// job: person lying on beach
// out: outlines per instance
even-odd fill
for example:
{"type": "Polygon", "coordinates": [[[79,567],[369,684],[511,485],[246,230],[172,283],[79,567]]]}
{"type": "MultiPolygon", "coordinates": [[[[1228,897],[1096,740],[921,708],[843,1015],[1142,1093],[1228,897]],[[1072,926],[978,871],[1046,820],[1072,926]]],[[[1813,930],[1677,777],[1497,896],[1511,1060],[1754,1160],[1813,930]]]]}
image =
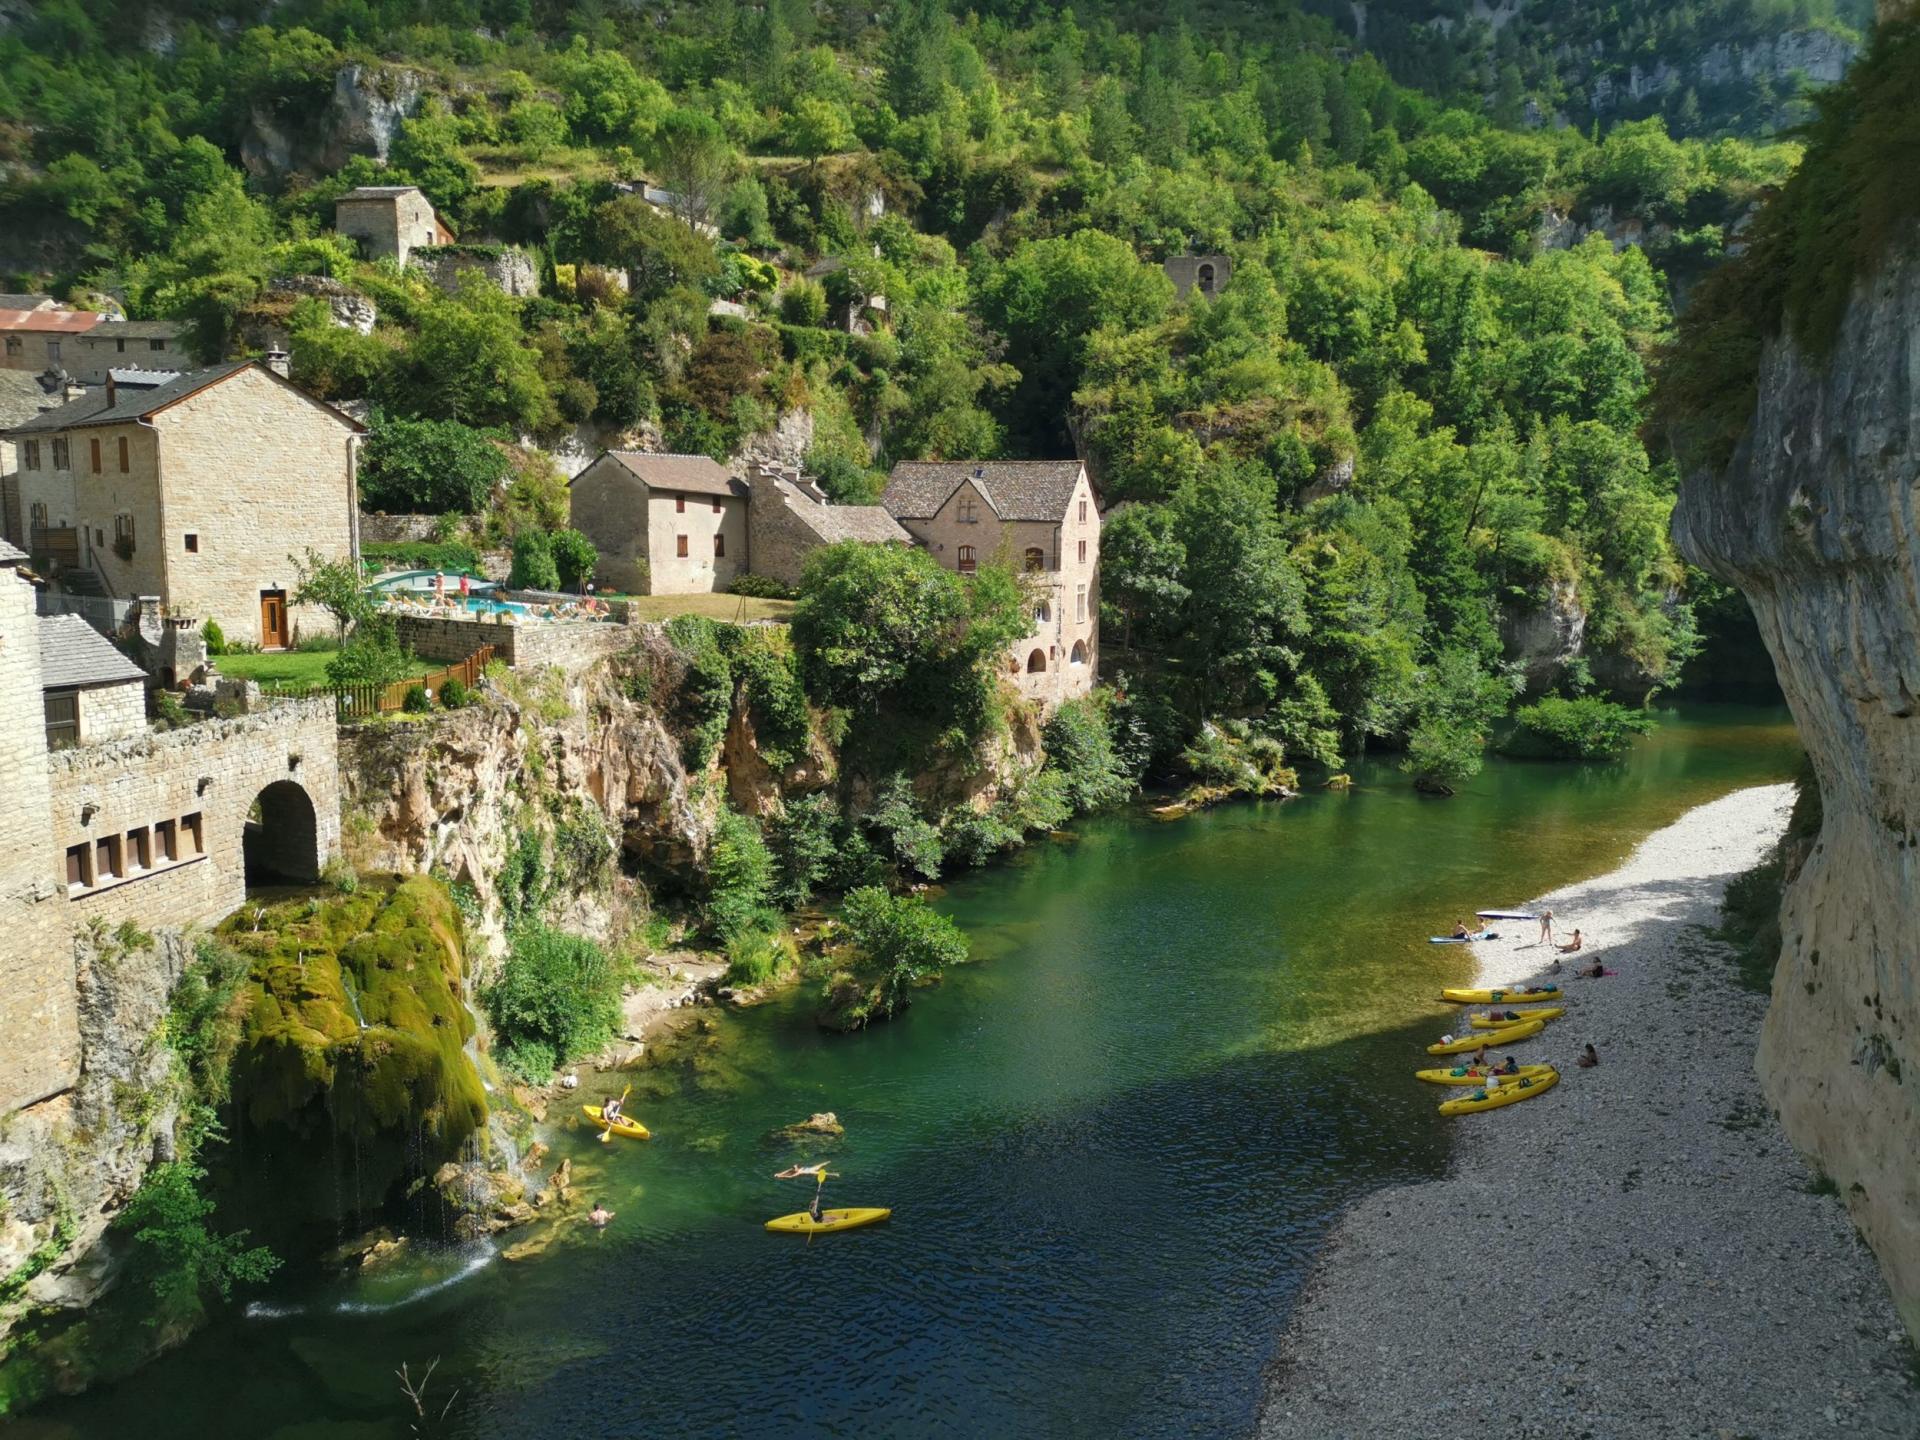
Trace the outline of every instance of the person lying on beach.
{"type": "Polygon", "coordinates": [[[1601,978],[1608,973],[1597,958],[1590,966],[1584,967],[1575,972],[1577,978],[1601,978]]]}
{"type": "Polygon", "coordinates": [[[1582,1068],[1593,1068],[1599,1064],[1599,1058],[1593,1044],[1589,1042],[1585,1047],[1584,1052],[1577,1058],[1577,1065],[1582,1068]]]}
{"type": "Polygon", "coordinates": [[[1484,1043],[1476,1053],[1474,1062],[1475,1068],[1483,1070],[1489,1068],[1490,1056],[1488,1048],[1484,1043]]]}
{"type": "Polygon", "coordinates": [[[1583,941],[1582,932],[1577,927],[1573,930],[1570,942],[1556,946],[1560,953],[1574,953],[1580,951],[1583,947],[1583,941]]]}

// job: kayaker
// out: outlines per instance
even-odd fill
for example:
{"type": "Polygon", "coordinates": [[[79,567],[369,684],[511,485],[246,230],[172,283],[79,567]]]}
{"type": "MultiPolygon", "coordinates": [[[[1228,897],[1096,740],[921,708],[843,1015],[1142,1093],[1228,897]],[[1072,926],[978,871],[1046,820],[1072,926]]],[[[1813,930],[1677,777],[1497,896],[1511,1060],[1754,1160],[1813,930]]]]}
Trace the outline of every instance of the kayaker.
{"type": "Polygon", "coordinates": [[[823,1171],[817,1177],[816,1190],[808,1208],[808,1213],[812,1222],[817,1225],[823,1222],[821,1212],[825,1175],[823,1171]]]}
{"type": "Polygon", "coordinates": [[[1545,909],[1540,916],[1540,931],[1537,943],[1553,943],[1553,913],[1552,909],[1545,909]]]}
{"type": "Polygon", "coordinates": [[[602,1109],[602,1119],[604,1124],[610,1126],[618,1122],[622,1117],[622,1100],[617,1097],[610,1097],[604,1103],[602,1109]]]}
{"type": "Polygon", "coordinates": [[[1593,1068],[1599,1064],[1599,1058],[1593,1044],[1589,1042],[1585,1047],[1584,1051],[1577,1059],[1578,1066],[1582,1068],[1593,1068]]]}
{"type": "Polygon", "coordinates": [[[1577,927],[1573,930],[1570,942],[1557,946],[1560,953],[1577,953],[1583,948],[1583,938],[1581,930],[1577,927]]]}
{"type": "Polygon", "coordinates": [[[613,1217],[613,1213],[605,1208],[602,1202],[596,1201],[588,1216],[589,1223],[595,1228],[605,1228],[613,1217]]]}

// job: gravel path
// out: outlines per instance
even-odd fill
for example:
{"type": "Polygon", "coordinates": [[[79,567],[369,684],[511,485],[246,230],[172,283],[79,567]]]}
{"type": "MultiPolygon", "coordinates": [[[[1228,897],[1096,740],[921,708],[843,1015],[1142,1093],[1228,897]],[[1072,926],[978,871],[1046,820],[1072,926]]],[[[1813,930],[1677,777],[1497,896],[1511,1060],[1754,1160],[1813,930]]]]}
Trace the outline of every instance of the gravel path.
{"type": "MultiPolygon", "coordinates": [[[[1569,1014],[1516,1054],[1560,1066],[1563,1080],[1549,1096],[1463,1119],[1453,1172],[1444,1180],[1376,1192],[1342,1219],[1302,1298],[1270,1374],[1259,1437],[1634,1437],[1920,1436],[1920,1396],[1907,1343],[1871,1255],[1855,1236],[1839,1198],[1809,1192],[1811,1176],[1770,1115],[1751,1064],[1766,999],[1737,987],[1732,959],[1708,936],[1727,879],[1755,864],[1786,822],[1790,785],[1744,790],[1697,809],[1648,839],[1615,873],[1544,897],[1563,931],[1577,924],[1616,976],[1566,980],[1569,1014]],[[1585,1041],[1597,1045],[1600,1067],[1582,1071],[1572,1063],[1585,1041]]],[[[1552,958],[1529,923],[1475,948],[1484,986],[1535,977],[1552,958]]]]}

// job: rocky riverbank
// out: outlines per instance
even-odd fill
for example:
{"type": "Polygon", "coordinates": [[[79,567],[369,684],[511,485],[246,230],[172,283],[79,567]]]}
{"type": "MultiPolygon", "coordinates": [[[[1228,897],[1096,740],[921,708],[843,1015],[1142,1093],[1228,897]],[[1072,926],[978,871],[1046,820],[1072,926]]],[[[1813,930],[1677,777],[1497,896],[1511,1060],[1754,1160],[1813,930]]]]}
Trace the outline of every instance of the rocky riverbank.
{"type": "MultiPolygon", "coordinates": [[[[1752,1060],[1767,1000],[1738,986],[1732,957],[1709,936],[1727,880],[1756,864],[1787,822],[1791,786],[1751,788],[1697,809],[1648,839],[1618,871],[1540,899],[1616,973],[1597,980],[1567,979],[1569,1014],[1517,1055],[1561,1066],[1564,1080],[1548,1097],[1462,1120],[1453,1172],[1441,1181],[1380,1191],[1357,1205],[1338,1226],[1281,1342],[1258,1425],[1261,1438],[1444,1434],[1483,1428],[1502,1436],[1804,1435],[1831,1430],[1904,1437],[1920,1433],[1914,1358],[1873,1258],[1851,1228],[1843,1204],[1794,1152],[1762,1095],[1752,1060]],[[1591,1040],[1602,1060],[1595,1070],[1573,1066],[1580,1047],[1591,1040]]],[[[1541,974],[1553,958],[1526,924],[1475,948],[1482,984],[1507,984],[1541,974]]]]}

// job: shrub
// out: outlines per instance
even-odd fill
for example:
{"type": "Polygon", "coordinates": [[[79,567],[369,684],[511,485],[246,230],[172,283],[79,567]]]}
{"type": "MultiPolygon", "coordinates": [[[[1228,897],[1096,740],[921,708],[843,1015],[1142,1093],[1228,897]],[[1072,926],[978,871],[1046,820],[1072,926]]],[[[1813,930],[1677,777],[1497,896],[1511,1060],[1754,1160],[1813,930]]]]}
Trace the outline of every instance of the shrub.
{"type": "Polygon", "coordinates": [[[387,420],[376,422],[366,442],[359,476],[363,503],[370,509],[400,513],[479,512],[486,507],[496,489],[504,484],[511,470],[506,455],[482,433],[454,420],[387,420]]]}
{"type": "Polygon", "coordinates": [[[786,324],[799,327],[819,327],[825,323],[827,312],[827,299],[824,287],[812,281],[803,279],[795,282],[781,292],[779,301],[781,318],[786,324]]]}
{"type": "Polygon", "coordinates": [[[787,800],[781,812],[772,819],[768,839],[774,862],[773,900],[790,909],[806,903],[832,872],[836,851],[837,814],[831,797],[823,792],[787,800]]]}
{"type": "Polygon", "coordinates": [[[404,694],[402,708],[406,714],[425,714],[432,710],[432,699],[424,684],[414,683],[404,694]]]}
{"type": "Polygon", "coordinates": [[[1133,784],[1114,748],[1103,706],[1091,699],[1074,699],[1063,703],[1045,725],[1043,737],[1047,768],[1062,777],[1067,801],[1074,812],[1089,812],[1120,803],[1132,792],[1133,784]]]}
{"type": "Polygon", "coordinates": [[[791,587],[771,578],[748,573],[743,573],[735,576],[729,586],[730,593],[751,598],[778,599],[784,600],[791,599],[794,593],[791,587]]]}
{"type": "Polygon", "coordinates": [[[293,648],[300,653],[329,653],[336,652],[340,646],[339,636],[332,634],[321,633],[301,635],[293,648]]]}
{"type": "Polygon", "coordinates": [[[203,628],[203,636],[209,656],[218,656],[227,653],[227,644],[223,629],[216,620],[208,619],[203,628]]]}
{"type": "Polygon", "coordinates": [[[531,923],[518,926],[510,936],[508,955],[498,980],[483,992],[484,1007],[503,1046],[502,1067],[526,1080],[544,1079],[557,1064],[600,1048],[612,1038],[619,1022],[620,974],[606,953],[592,941],[531,923]]]}
{"type": "Polygon", "coordinates": [[[1652,715],[1595,696],[1572,699],[1549,697],[1516,712],[1517,727],[1503,747],[1505,753],[1522,757],[1591,760],[1613,760],[1623,756],[1635,736],[1649,732],[1656,722],[1652,715]]]}
{"type": "Polygon", "coordinates": [[[675,696],[675,719],[683,734],[683,758],[690,769],[703,769],[712,760],[724,737],[731,710],[735,682],[731,664],[719,646],[715,623],[700,616],[676,616],[666,624],[665,633],[686,665],[686,675],[675,696]]]}
{"type": "Polygon", "coordinates": [[[416,541],[362,546],[362,559],[375,573],[390,570],[425,570],[477,574],[480,570],[479,554],[471,544],[453,541],[416,541]]]}
{"type": "Polygon", "coordinates": [[[516,589],[556,592],[561,582],[550,536],[543,530],[525,529],[513,538],[509,585],[516,589]]]}
{"type": "Polygon", "coordinates": [[[767,928],[774,870],[773,859],[754,820],[729,808],[719,818],[709,860],[707,912],[711,929],[724,940],[730,940],[750,930],[767,928]]]}
{"type": "Polygon", "coordinates": [[[598,550],[585,535],[576,529],[564,528],[551,533],[550,546],[560,585],[570,589],[581,589],[593,577],[598,561],[598,550]]]}
{"type": "Polygon", "coordinates": [[[412,671],[415,662],[411,654],[400,643],[391,620],[381,615],[362,623],[327,664],[326,671],[330,683],[336,685],[387,685],[404,678],[412,671]]]}
{"type": "Polygon", "coordinates": [[[944,849],[939,828],[926,819],[914,794],[911,782],[905,775],[893,775],[878,789],[873,806],[864,817],[864,825],[882,842],[882,847],[899,867],[927,879],[937,878],[944,859],[944,849]]]}
{"type": "Polygon", "coordinates": [[[1402,768],[1414,777],[1416,788],[1435,794],[1452,795],[1456,785],[1478,774],[1482,766],[1483,737],[1468,726],[1437,717],[1421,721],[1410,736],[1402,768]]]}
{"type": "Polygon", "coordinates": [[[753,928],[739,932],[727,942],[728,967],[724,977],[725,984],[735,986],[761,986],[776,978],[792,961],[793,953],[782,936],[772,930],[753,928]]]}
{"type": "Polygon", "coordinates": [[[440,703],[446,710],[458,710],[472,703],[472,695],[467,685],[457,676],[451,676],[443,683],[440,693],[440,703]]]}
{"type": "Polygon", "coordinates": [[[177,1159],[153,1166],[113,1223],[114,1228],[131,1233],[135,1243],[128,1269],[168,1308],[185,1308],[207,1289],[228,1297],[236,1283],[257,1284],[268,1278],[280,1263],[268,1248],[246,1246],[247,1231],[216,1235],[207,1224],[216,1207],[199,1189],[206,1172],[189,1161],[177,1159]]]}
{"type": "Polygon", "coordinates": [[[921,896],[895,896],[879,886],[866,886],[848,894],[841,916],[857,956],[851,970],[837,973],[827,980],[822,1023],[840,1030],[856,1029],[896,1014],[907,1005],[906,990],[923,980],[938,977],[947,966],[966,962],[969,944],[954,921],[934,911],[921,896]]]}

